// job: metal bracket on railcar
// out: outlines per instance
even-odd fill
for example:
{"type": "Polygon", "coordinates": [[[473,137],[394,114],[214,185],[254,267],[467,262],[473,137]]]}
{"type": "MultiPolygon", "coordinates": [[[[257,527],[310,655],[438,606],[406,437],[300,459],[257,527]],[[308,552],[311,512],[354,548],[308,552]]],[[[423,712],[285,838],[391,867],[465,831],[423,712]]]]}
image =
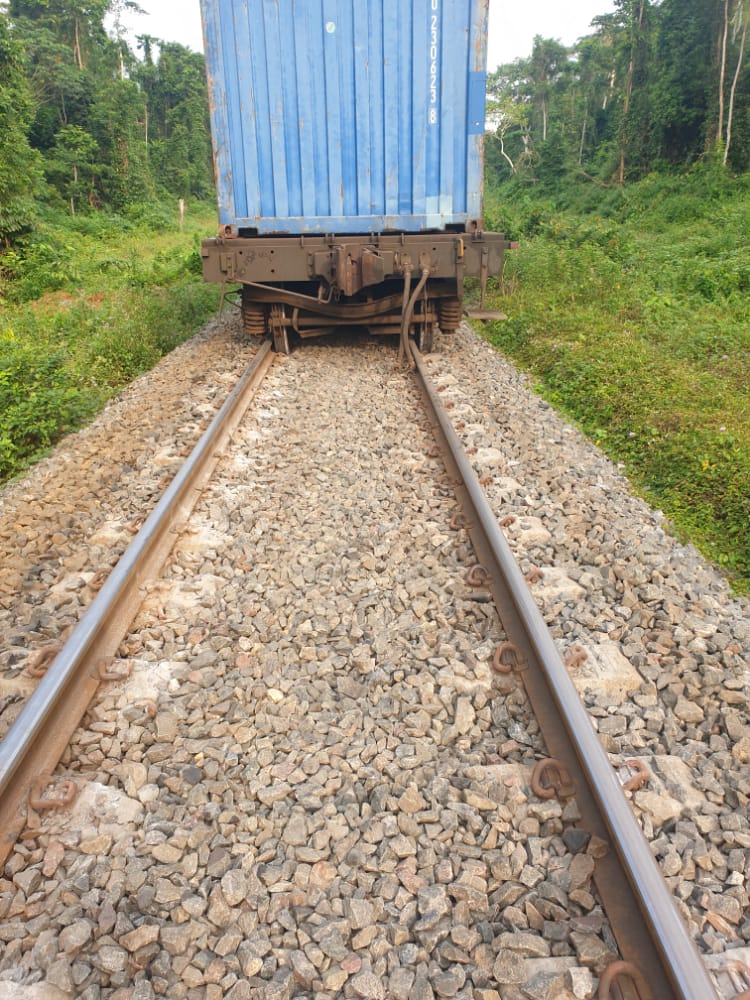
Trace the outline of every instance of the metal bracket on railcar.
{"type": "Polygon", "coordinates": [[[303,337],[320,335],[342,326],[365,326],[371,333],[413,335],[425,351],[430,349],[433,328],[439,326],[443,333],[453,333],[461,323],[464,277],[480,277],[484,293],[489,276],[502,274],[505,251],[512,246],[502,234],[477,232],[469,233],[442,232],[426,233],[384,233],[361,235],[328,235],[296,237],[234,235],[202,242],[203,275],[207,281],[242,284],[243,329],[250,335],[273,334],[277,347],[288,350],[288,331],[303,337]],[[403,307],[407,276],[421,274],[419,293],[409,311],[403,307]]]}

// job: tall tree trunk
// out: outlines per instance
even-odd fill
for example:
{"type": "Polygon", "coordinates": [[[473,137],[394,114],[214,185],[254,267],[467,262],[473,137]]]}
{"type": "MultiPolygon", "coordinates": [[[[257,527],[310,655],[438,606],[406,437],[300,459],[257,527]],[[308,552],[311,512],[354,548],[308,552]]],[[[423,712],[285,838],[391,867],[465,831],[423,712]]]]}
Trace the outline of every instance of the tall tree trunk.
{"type": "Polygon", "coordinates": [[[79,69],[83,69],[83,62],[80,44],[79,25],[79,21],[76,16],[74,19],[74,58],[79,69]]]}
{"type": "Polygon", "coordinates": [[[719,101],[719,115],[716,141],[719,146],[723,140],[724,128],[725,100],[724,96],[726,69],[727,47],[729,28],[729,0],[724,0],[724,19],[721,43],[720,58],[719,101]]]}
{"type": "Polygon", "coordinates": [[[584,111],[583,125],[582,126],[580,143],[579,147],[578,164],[580,167],[582,164],[583,155],[587,126],[587,107],[584,111]]]}
{"type": "Polygon", "coordinates": [[[602,111],[606,111],[609,99],[615,91],[616,81],[616,68],[613,68],[609,80],[609,91],[604,95],[602,103],[602,111]]]}
{"type": "Polygon", "coordinates": [[[625,161],[628,127],[628,117],[632,95],[637,49],[639,39],[642,28],[646,0],[640,0],[637,24],[637,29],[633,34],[631,48],[631,54],[626,82],[625,96],[623,112],[623,123],[620,146],[620,162],[618,174],[618,183],[623,186],[625,177],[625,161]]]}
{"type": "Polygon", "coordinates": [[[732,135],[732,127],[736,90],[744,58],[744,54],[748,25],[748,17],[743,11],[743,26],[739,53],[731,88],[729,104],[727,115],[726,140],[724,149],[723,160],[724,167],[727,165],[732,135]]]}

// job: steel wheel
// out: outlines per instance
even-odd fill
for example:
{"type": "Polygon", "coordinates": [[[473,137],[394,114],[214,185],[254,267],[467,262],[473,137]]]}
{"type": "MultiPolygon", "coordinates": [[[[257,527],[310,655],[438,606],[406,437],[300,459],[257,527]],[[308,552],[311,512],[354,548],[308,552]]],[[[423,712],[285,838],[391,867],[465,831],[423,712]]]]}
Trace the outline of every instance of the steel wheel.
{"type": "Polygon", "coordinates": [[[273,337],[274,349],[276,353],[287,355],[291,353],[288,334],[288,329],[285,324],[286,316],[286,310],[284,304],[273,304],[271,311],[271,329],[273,337]]]}

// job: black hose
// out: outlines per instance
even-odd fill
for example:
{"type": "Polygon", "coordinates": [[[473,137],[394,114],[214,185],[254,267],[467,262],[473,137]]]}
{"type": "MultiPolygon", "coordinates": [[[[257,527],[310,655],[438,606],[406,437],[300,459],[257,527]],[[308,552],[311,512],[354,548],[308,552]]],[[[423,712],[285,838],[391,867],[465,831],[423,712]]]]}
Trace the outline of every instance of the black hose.
{"type": "MultiPolygon", "coordinates": [[[[406,355],[407,351],[409,329],[414,311],[415,305],[425,286],[430,274],[430,268],[423,268],[420,280],[403,312],[400,337],[399,364],[406,355]]],[[[405,283],[405,302],[408,294],[411,278],[411,272],[409,271],[406,276],[405,283]]]]}

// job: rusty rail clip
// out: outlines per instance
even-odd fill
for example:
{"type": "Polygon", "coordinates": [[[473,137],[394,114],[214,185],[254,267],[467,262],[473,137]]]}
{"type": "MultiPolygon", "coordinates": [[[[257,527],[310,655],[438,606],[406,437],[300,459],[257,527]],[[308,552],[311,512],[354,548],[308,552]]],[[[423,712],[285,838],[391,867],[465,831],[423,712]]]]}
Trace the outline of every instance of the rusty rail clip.
{"type": "Polygon", "coordinates": [[[87,585],[89,589],[92,593],[97,593],[101,590],[112,571],[111,567],[107,566],[99,569],[89,581],[87,585]]]}
{"type": "Polygon", "coordinates": [[[451,518],[450,525],[451,530],[456,531],[463,529],[468,531],[472,525],[471,524],[466,517],[464,513],[459,511],[451,518]]]}
{"type": "Polygon", "coordinates": [[[598,1000],[619,1000],[621,993],[618,987],[617,995],[612,992],[612,987],[621,976],[628,976],[635,989],[639,998],[649,995],[646,983],[639,969],[630,962],[617,961],[610,964],[605,970],[600,979],[598,993],[598,1000]]]}
{"type": "Polygon", "coordinates": [[[544,571],[536,567],[530,570],[525,576],[526,582],[531,585],[544,580],[544,571]]]}
{"type": "Polygon", "coordinates": [[[516,523],[517,519],[516,515],[507,515],[500,520],[499,524],[501,528],[506,528],[511,526],[516,523]]]}
{"type": "Polygon", "coordinates": [[[62,649],[62,645],[58,643],[43,648],[32,655],[26,668],[26,672],[31,676],[37,678],[41,678],[45,676],[52,663],[62,649]]]}
{"type": "Polygon", "coordinates": [[[632,777],[622,783],[623,791],[637,791],[649,782],[652,776],[650,772],[644,763],[635,759],[631,759],[626,761],[624,766],[630,771],[634,772],[632,777]]]}
{"type": "Polygon", "coordinates": [[[73,802],[78,792],[78,788],[75,782],[71,780],[63,780],[52,785],[48,782],[42,780],[33,785],[29,794],[29,806],[36,812],[62,809],[73,802]],[[45,789],[54,787],[55,792],[59,790],[64,794],[47,798],[43,797],[45,789]]]}
{"type": "Polygon", "coordinates": [[[548,799],[555,797],[562,799],[572,797],[575,793],[575,786],[565,765],[558,759],[550,758],[537,762],[531,780],[531,788],[539,798],[548,799]]]}
{"type": "Polygon", "coordinates": [[[132,672],[132,664],[125,663],[122,669],[116,670],[110,669],[115,658],[101,659],[97,665],[97,672],[100,680],[107,682],[112,681],[123,681],[128,679],[132,672]]]}
{"type": "Polygon", "coordinates": [[[493,658],[492,667],[496,672],[504,674],[509,674],[513,672],[519,672],[528,668],[528,662],[519,651],[517,647],[511,642],[504,642],[497,647],[493,658]]]}
{"type": "Polygon", "coordinates": [[[492,574],[483,566],[478,564],[471,567],[465,574],[465,583],[469,586],[475,588],[480,588],[485,586],[492,580],[492,574]]]}

